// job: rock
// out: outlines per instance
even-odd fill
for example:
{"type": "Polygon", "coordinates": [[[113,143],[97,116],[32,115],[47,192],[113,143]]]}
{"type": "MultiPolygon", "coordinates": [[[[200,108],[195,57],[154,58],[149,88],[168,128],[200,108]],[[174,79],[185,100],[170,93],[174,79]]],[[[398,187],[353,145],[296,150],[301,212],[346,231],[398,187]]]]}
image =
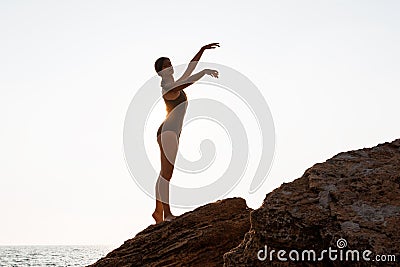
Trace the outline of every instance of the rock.
{"type": "MultiPolygon", "coordinates": [[[[304,175],[290,183],[285,183],[267,195],[261,207],[251,212],[251,227],[244,239],[237,247],[224,254],[224,266],[292,266],[296,263],[302,266],[366,266],[383,266],[371,261],[363,261],[361,253],[365,250],[370,250],[373,254],[368,257],[373,260],[374,255],[397,255],[397,265],[400,259],[400,232],[397,228],[400,222],[400,138],[390,143],[385,143],[375,147],[341,153],[323,163],[317,164],[305,171],[304,175]],[[324,260],[315,262],[309,261],[296,262],[289,259],[288,254],[292,249],[301,252],[305,250],[315,250],[319,258],[320,252],[329,247],[340,249],[346,254],[347,249],[359,251],[360,261],[355,262],[335,260],[330,260],[326,254],[324,260]],[[264,249],[267,245],[267,251],[276,250],[272,262],[268,258],[262,261],[257,258],[257,252],[264,249]],[[276,254],[278,250],[285,250],[288,261],[279,261],[276,254]]],[[[259,257],[264,257],[262,252],[259,257]]],[[[394,266],[392,262],[389,266],[394,266]]]]}
{"type": "MultiPolygon", "coordinates": [[[[400,138],[390,143],[385,143],[375,147],[341,153],[323,163],[319,163],[305,171],[302,177],[289,183],[285,183],[267,195],[261,207],[253,211],[247,207],[244,199],[236,198],[223,200],[203,206],[180,216],[173,221],[150,226],[91,266],[227,266],[383,266],[375,262],[362,260],[362,253],[367,250],[373,253],[367,257],[373,260],[375,255],[397,255],[397,265],[400,260],[400,233],[397,229],[400,219],[400,138]],[[314,258],[311,250],[316,252],[316,260],[321,257],[321,252],[330,248],[336,251],[337,260],[331,260],[326,253],[321,261],[310,261],[314,258]],[[306,261],[291,261],[289,256],[295,257],[294,249],[299,253],[299,260],[304,254],[306,261]],[[359,252],[359,261],[346,261],[346,255],[351,258],[358,256],[347,252],[359,252]],[[286,254],[281,256],[288,261],[280,261],[277,256],[278,250],[284,250],[286,254]],[[276,250],[271,261],[269,257],[272,250],[276,250]],[[264,258],[266,250],[267,256],[262,262],[258,257],[264,258]],[[341,261],[339,251],[343,254],[341,261]]],[[[384,266],[394,266],[393,262],[384,266]]]]}
{"type": "Polygon", "coordinates": [[[244,199],[238,198],[232,198],[215,202],[198,208],[193,211],[185,213],[174,220],[170,222],[163,222],[159,224],[150,226],[101,259],[91,266],[95,267],[110,266],[223,266],[223,254],[239,244],[250,227],[249,213],[252,210],[247,207],[244,199]]]}

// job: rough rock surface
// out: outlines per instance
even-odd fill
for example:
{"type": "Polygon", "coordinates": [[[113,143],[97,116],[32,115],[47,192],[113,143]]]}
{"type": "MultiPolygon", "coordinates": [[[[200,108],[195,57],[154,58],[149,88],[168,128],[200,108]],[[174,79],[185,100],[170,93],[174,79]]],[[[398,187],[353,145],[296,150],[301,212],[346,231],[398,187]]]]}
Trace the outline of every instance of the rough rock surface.
{"type": "MultiPolygon", "coordinates": [[[[400,224],[400,138],[390,143],[385,143],[372,148],[368,148],[341,153],[323,163],[316,164],[304,172],[303,176],[289,183],[285,183],[267,195],[261,207],[251,213],[251,228],[240,245],[225,254],[224,259],[225,266],[293,266],[296,262],[296,266],[395,266],[394,263],[379,264],[375,261],[368,262],[361,260],[357,262],[340,261],[338,252],[338,260],[331,261],[325,253],[324,259],[328,260],[316,262],[306,261],[299,262],[291,261],[288,255],[293,248],[299,252],[300,259],[303,250],[316,250],[318,259],[321,251],[330,247],[338,249],[338,240],[342,238],[347,241],[347,246],[341,249],[345,260],[346,249],[359,251],[362,258],[361,251],[368,249],[374,253],[368,257],[373,260],[376,254],[397,255],[397,264],[400,264],[400,232],[398,228],[400,224]],[[271,262],[268,257],[263,261],[257,260],[257,254],[260,249],[265,249],[266,244],[268,255],[272,249],[276,250],[271,262]],[[276,252],[281,249],[286,251],[285,257],[288,261],[279,261],[276,252]]],[[[260,257],[265,256],[261,252],[260,257]]]]}
{"type": "Polygon", "coordinates": [[[215,202],[198,208],[193,211],[185,213],[174,220],[170,222],[163,222],[159,224],[150,226],[136,235],[133,239],[127,240],[124,244],[107,255],[91,266],[101,267],[102,266],[223,266],[223,254],[236,246],[243,240],[245,233],[249,231],[250,225],[249,214],[251,209],[247,207],[245,200],[240,198],[232,198],[215,202]]]}

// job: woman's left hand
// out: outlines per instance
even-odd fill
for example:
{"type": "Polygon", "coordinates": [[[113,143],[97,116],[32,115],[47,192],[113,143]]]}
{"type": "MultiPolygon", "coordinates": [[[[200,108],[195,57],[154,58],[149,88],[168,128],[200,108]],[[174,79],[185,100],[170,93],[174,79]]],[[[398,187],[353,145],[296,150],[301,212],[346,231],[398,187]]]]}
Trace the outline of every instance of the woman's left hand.
{"type": "Polygon", "coordinates": [[[216,47],[220,47],[219,43],[211,43],[202,47],[203,50],[210,49],[215,49],[216,47]]]}

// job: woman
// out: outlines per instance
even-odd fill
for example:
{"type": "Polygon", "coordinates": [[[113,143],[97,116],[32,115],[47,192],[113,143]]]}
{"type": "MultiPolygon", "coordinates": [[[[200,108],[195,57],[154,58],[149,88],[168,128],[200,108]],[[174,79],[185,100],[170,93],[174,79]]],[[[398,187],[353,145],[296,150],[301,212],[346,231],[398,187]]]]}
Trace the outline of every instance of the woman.
{"type": "Polygon", "coordinates": [[[200,79],[205,75],[209,75],[218,79],[218,71],[209,69],[205,69],[193,75],[191,75],[203,53],[206,49],[212,49],[219,47],[219,43],[212,43],[202,47],[198,53],[192,59],[183,75],[176,82],[173,77],[174,71],[169,58],[163,57],[159,58],[155,63],[155,69],[157,73],[161,78],[162,95],[166,106],[167,114],[166,118],[160,126],[157,132],[157,141],[160,147],[161,161],[161,170],[155,186],[156,194],[156,208],[152,215],[157,224],[163,221],[170,221],[176,217],[170,211],[169,198],[169,182],[172,176],[176,157],[178,149],[179,139],[182,127],[183,120],[187,106],[187,98],[184,89],[200,79]]]}

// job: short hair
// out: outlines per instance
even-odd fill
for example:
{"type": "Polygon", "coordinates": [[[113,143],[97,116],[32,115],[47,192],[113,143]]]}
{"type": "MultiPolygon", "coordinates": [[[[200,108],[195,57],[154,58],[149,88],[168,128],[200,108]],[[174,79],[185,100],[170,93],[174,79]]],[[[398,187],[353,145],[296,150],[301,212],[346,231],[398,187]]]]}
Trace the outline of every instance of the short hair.
{"type": "Polygon", "coordinates": [[[161,57],[156,60],[154,65],[155,69],[155,70],[158,74],[162,69],[164,61],[170,59],[166,57],[161,57]]]}

